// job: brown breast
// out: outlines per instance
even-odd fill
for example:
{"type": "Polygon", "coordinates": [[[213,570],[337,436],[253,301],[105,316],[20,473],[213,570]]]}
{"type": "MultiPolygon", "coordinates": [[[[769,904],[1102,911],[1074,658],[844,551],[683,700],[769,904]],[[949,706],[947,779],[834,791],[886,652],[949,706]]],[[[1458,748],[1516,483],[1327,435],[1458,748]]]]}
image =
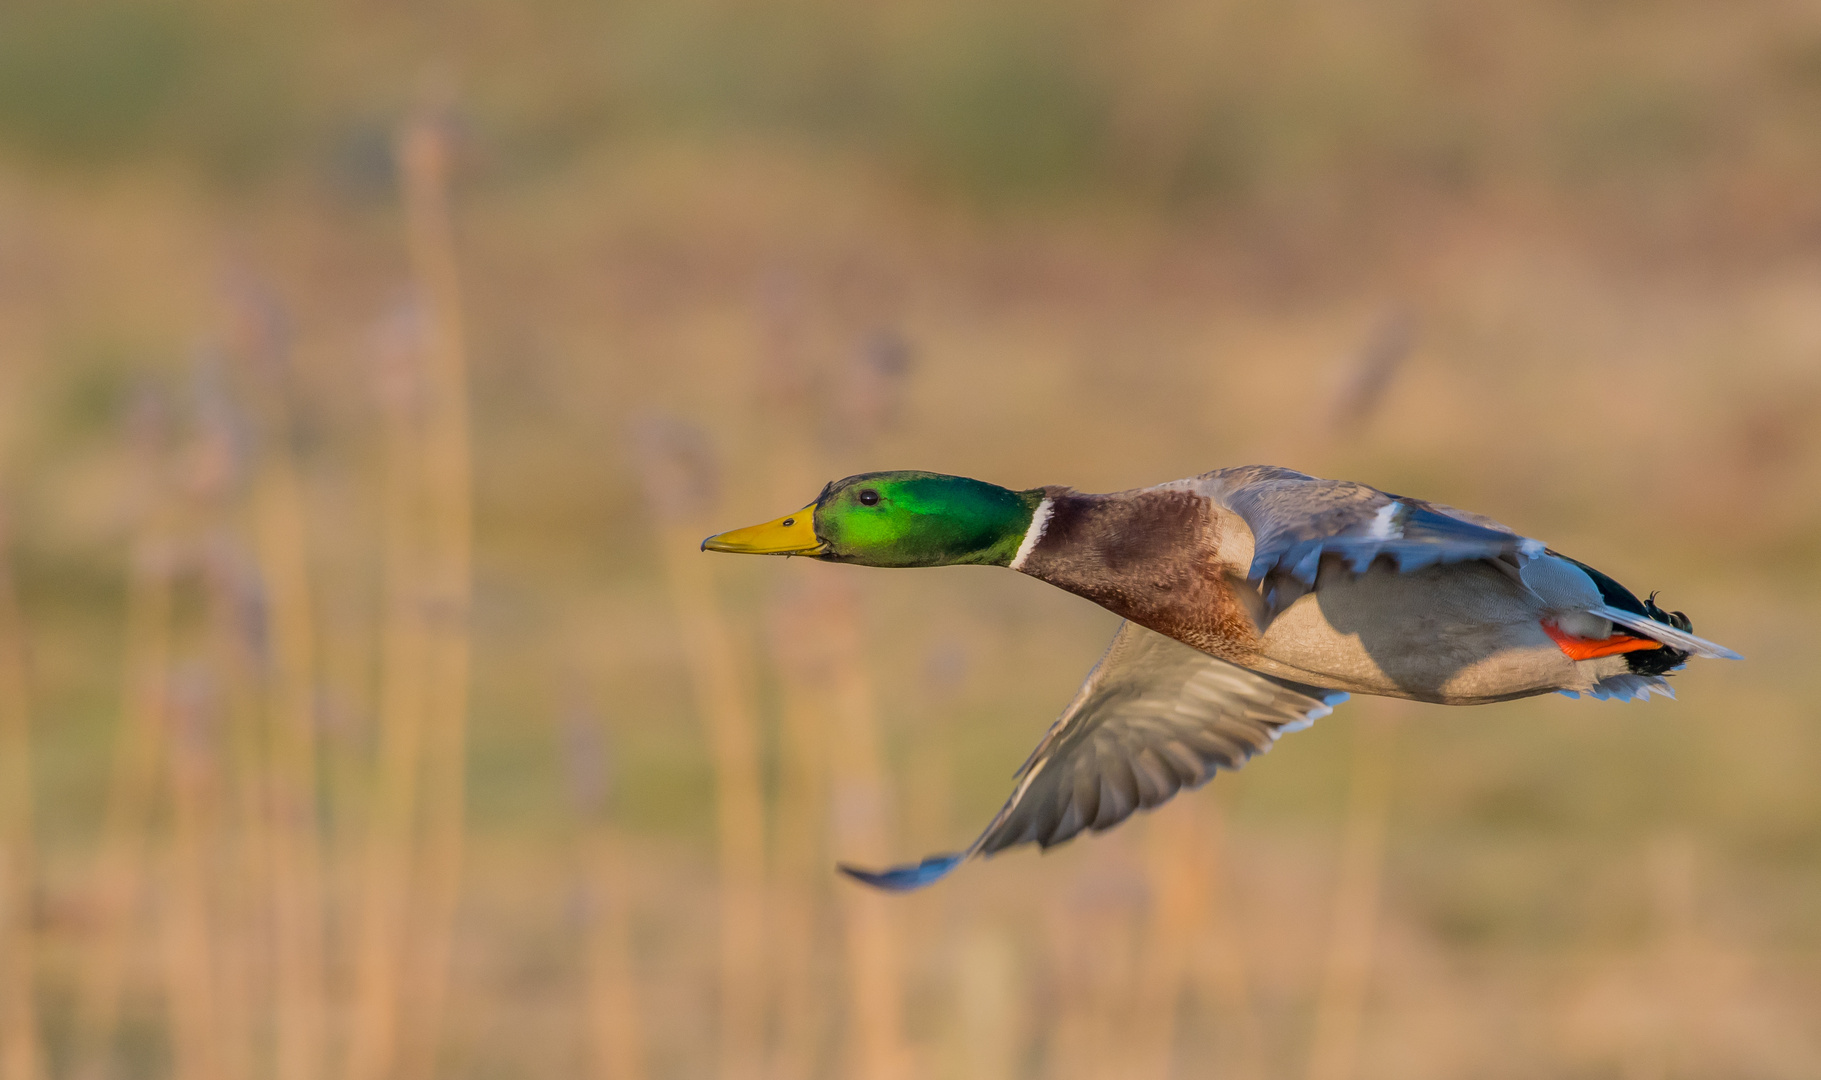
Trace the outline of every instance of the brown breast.
{"type": "Polygon", "coordinates": [[[1180,489],[1150,490],[1112,495],[1086,495],[1062,487],[1048,490],[1052,510],[1042,537],[1020,569],[1027,573],[1089,599],[1126,618],[1224,659],[1241,662],[1258,652],[1258,632],[1251,609],[1256,607],[1257,590],[1216,557],[1221,521],[1204,495],[1180,489]]]}

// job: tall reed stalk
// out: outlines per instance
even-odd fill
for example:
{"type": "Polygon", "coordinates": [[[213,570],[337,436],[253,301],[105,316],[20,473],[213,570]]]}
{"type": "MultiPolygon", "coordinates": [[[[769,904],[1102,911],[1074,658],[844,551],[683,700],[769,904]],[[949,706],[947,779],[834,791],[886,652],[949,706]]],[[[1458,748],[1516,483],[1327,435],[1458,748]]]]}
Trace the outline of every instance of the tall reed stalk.
{"type": "Polygon", "coordinates": [[[632,894],[629,881],[631,862],[620,835],[603,820],[591,823],[584,841],[584,864],[589,870],[587,957],[587,1009],[594,1074],[600,1080],[644,1080],[648,1075],[643,1025],[633,961],[632,894]]]}
{"type": "Polygon", "coordinates": [[[697,435],[676,425],[650,424],[640,433],[639,452],[648,500],[661,527],[658,534],[663,570],[677,618],[677,629],[696,702],[706,728],[715,781],[719,906],[719,1008],[718,1071],[723,1080],[749,1080],[763,1074],[765,1050],[766,948],[764,817],[759,738],[750,659],[739,645],[717,595],[712,562],[699,551],[703,514],[713,503],[714,469],[697,435]]]}
{"type": "Polygon", "coordinates": [[[409,932],[413,825],[416,817],[425,715],[426,612],[419,565],[422,456],[417,422],[423,397],[417,355],[422,345],[415,309],[394,323],[381,343],[379,397],[383,413],[384,481],[382,496],[384,542],[378,754],[368,807],[360,881],[362,891],[355,929],[354,992],[346,1080],[381,1080],[392,1073],[399,1047],[401,988],[409,932]]]}
{"type": "Polygon", "coordinates": [[[403,128],[396,149],[402,184],[411,270],[429,310],[424,365],[422,596],[425,604],[423,774],[421,887],[415,907],[421,932],[411,981],[414,1023],[404,1050],[401,1074],[407,1080],[426,1080],[434,1074],[450,980],[465,842],[466,752],[470,651],[472,500],[466,331],[450,204],[451,138],[443,119],[425,113],[403,128]]]}
{"type": "Polygon", "coordinates": [[[825,839],[829,830],[827,741],[832,727],[821,688],[830,663],[820,647],[819,611],[809,590],[799,590],[775,605],[767,626],[772,658],[778,674],[780,717],[780,777],[770,897],[773,987],[777,1024],[770,1069],[771,1080],[788,1080],[817,1074],[830,1015],[829,996],[821,982],[830,867],[825,839]]]}
{"type": "Polygon", "coordinates": [[[1395,728],[1394,703],[1376,703],[1386,708],[1366,710],[1356,721],[1352,776],[1327,956],[1317,1003],[1308,1074],[1309,1080],[1349,1080],[1356,1072],[1379,908],[1383,858],[1390,797],[1391,753],[1395,728]]]}
{"type": "Polygon", "coordinates": [[[266,812],[264,727],[258,690],[259,667],[256,588],[234,541],[224,532],[210,546],[205,575],[209,624],[209,662],[219,709],[222,747],[221,813],[232,820],[232,872],[225,876],[217,921],[226,943],[220,960],[216,1014],[222,1019],[218,1050],[221,1072],[229,1078],[252,1077],[261,1044],[261,1025],[272,1004],[270,972],[262,960],[270,938],[270,818],[266,812]]]}
{"type": "MultiPolygon", "coordinates": [[[[242,500],[250,475],[249,435],[257,426],[236,386],[236,374],[269,381],[278,362],[280,319],[274,299],[248,274],[230,276],[230,344],[241,368],[231,371],[215,349],[201,353],[193,373],[194,441],[181,456],[185,514],[193,527],[203,604],[202,674],[189,679],[191,693],[172,702],[187,707],[193,722],[174,724],[173,737],[189,730],[192,744],[172,747],[173,855],[165,863],[172,876],[196,866],[210,878],[208,920],[214,982],[206,992],[212,1019],[208,1066],[228,1079],[266,1074],[273,1000],[271,964],[273,905],[266,693],[270,639],[261,567],[242,537],[242,500]],[[179,850],[196,819],[195,796],[182,787],[199,760],[207,769],[204,859],[195,861],[179,850]],[[206,689],[207,724],[201,720],[202,689],[206,689]]],[[[167,977],[169,993],[182,991],[167,977]]],[[[166,969],[182,961],[171,955],[166,969]]],[[[173,1001],[171,1012],[188,1006],[173,1001]]]]}
{"type": "MultiPolygon", "coordinates": [[[[835,722],[830,732],[832,844],[842,858],[863,862],[888,860],[893,856],[892,787],[886,773],[876,698],[861,644],[863,637],[857,610],[858,597],[849,583],[830,579],[831,602],[821,626],[831,653],[828,694],[835,722]]],[[[902,1027],[904,1003],[899,898],[870,888],[848,887],[840,893],[848,971],[848,1053],[843,1075],[870,1080],[897,1080],[910,1075],[910,1061],[902,1027]]]]}
{"type": "Polygon", "coordinates": [[[176,688],[168,715],[172,726],[165,744],[171,799],[171,830],[164,862],[160,909],[167,1010],[171,1031],[176,1075],[183,1080],[223,1080],[221,1049],[240,1034],[221,1024],[215,954],[221,943],[212,917],[210,861],[220,839],[212,779],[209,740],[199,689],[192,680],[189,686],[176,688]]]}
{"type": "Polygon", "coordinates": [[[664,562],[698,704],[706,720],[715,775],[720,884],[720,1075],[725,1080],[747,1080],[762,1072],[765,1011],[764,807],[761,788],[757,724],[752,705],[751,678],[714,593],[709,563],[696,550],[701,530],[672,528],[665,535],[664,562]]]}
{"type": "Polygon", "coordinates": [[[611,768],[604,721],[577,698],[570,701],[564,720],[565,748],[573,803],[581,819],[578,853],[584,876],[586,968],[586,1020],[591,1076],[599,1080],[643,1080],[648,1075],[643,1020],[634,961],[632,918],[634,899],[632,872],[634,864],[622,837],[606,815],[611,768]]]}
{"type": "Polygon", "coordinates": [[[309,524],[295,455],[283,330],[274,308],[243,303],[240,312],[255,408],[263,440],[253,480],[250,509],[260,575],[264,590],[268,642],[264,792],[267,799],[270,897],[274,935],[276,1080],[320,1080],[325,1064],[327,1001],[323,856],[317,754],[315,624],[309,574],[309,524]]]}
{"type": "MultiPolygon", "coordinates": [[[[1048,1075],[1061,1080],[1092,1080],[1122,1073],[1131,1047],[1130,1033],[1138,998],[1136,979],[1140,934],[1142,886],[1130,866],[1116,866],[1089,879],[1076,881],[1050,908],[1047,945],[1054,971],[1055,1000],[1050,1004],[1049,1029],[1044,1050],[1048,1075]]],[[[1131,842],[1129,835],[1113,842],[1122,845],[1131,842]]]]}
{"type": "Polygon", "coordinates": [[[30,720],[24,656],[24,631],[11,571],[10,524],[0,510],[0,1080],[42,1080],[45,1062],[37,1012],[35,986],[34,913],[36,894],[36,863],[33,833],[33,793],[30,720]]]}
{"type": "Polygon", "coordinates": [[[1018,955],[1009,934],[997,928],[978,927],[963,940],[956,975],[953,1034],[958,1065],[951,1071],[980,1080],[1001,1080],[1022,1075],[1019,1062],[1030,1018],[1022,1007],[1022,983],[1018,955]]]}
{"type": "MultiPolygon", "coordinates": [[[[811,582],[807,588],[781,590],[770,605],[766,627],[770,654],[779,688],[780,769],[777,817],[770,872],[768,924],[776,1028],[769,1068],[772,1080],[812,1076],[824,1065],[824,1046],[835,1011],[824,981],[831,952],[824,928],[830,915],[829,804],[830,776],[828,742],[834,727],[826,689],[835,659],[829,655],[825,582],[811,582]]],[[[810,432],[818,428],[794,312],[784,295],[774,290],[763,307],[766,347],[760,352],[758,411],[772,421],[765,470],[768,475],[769,505],[792,505],[819,486],[810,432]]]]}
{"type": "Polygon", "coordinates": [[[1652,926],[1640,967],[1650,980],[1637,1034],[1625,1055],[1621,1071],[1626,1080],[1654,1080],[1675,1076],[1691,1076],[1713,1071],[1712,1065],[1696,1058],[1697,1038],[1711,1017],[1725,1014],[1725,982],[1715,983],[1712,951],[1698,919],[1699,850],[1692,836],[1674,831],[1655,838],[1646,850],[1652,926]]]}
{"type": "MultiPolygon", "coordinates": [[[[819,904],[831,878],[811,834],[793,838],[782,834],[785,809],[793,820],[819,810],[826,815],[828,843],[842,860],[875,861],[894,857],[894,791],[885,764],[879,715],[856,597],[850,583],[834,575],[818,575],[776,612],[789,633],[774,648],[783,694],[787,780],[801,786],[783,795],[775,886],[783,898],[819,904]]],[[[901,402],[905,346],[894,334],[875,334],[834,373],[835,397],[818,410],[812,374],[804,356],[801,314],[781,291],[765,307],[768,343],[760,382],[767,416],[775,421],[770,469],[787,500],[815,487],[819,461],[830,440],[866,446],[890,423],[901,402]],[[823,445],[817,446],[808,433],[823,432],[823,445]]],[[[912,1061],[903,1030],[902,902],[877,892],[841,885],[834,904],[842,919],[842,955],[846,983],[842,1075],[877,1080],[908,1076],[912,1061]]],[[[783,1012],[773,1074],[781,1078],[810,1061],[826,1011],[813,985],[816,946],[810,912],[782,911],[775,923],[781,945],[794,951],[778,964],[783,999],[810,1011],[799,1018],[783,1012]]]]}
{"type": "Polygon", "coordinates": [[[1172,1073],[1179,1010],[1191,971],[1195,945],[1204,932],[1203,920],[1210,900],[1210,863],[1202,847],[1202,834],[1194,806],[1173,804],[1143,823],[1144,862],[1151,903],[1140,946],[1139,973],[1131,1037],[1135,1045],[1129,1075],[1166,1080],[1172,1073]]]}
{"type": "Polygon", "coordinates": [[[109,1071],[125,978],[136,943],[135,923],[147,873],[147,830],[161,766],[165,733],[173,606],[172,506],[166,487],[162,415],[156,400],[143,396],[135,405],[130,432],[141,499],[128,566],[121,719],[116,730],[102,826],[90,878],[94,923],[76,1001],[73,1038],[73,1074],[80,1080],[98,1080],[109,1071]]]}
{"type": "Polygon", "coordinates": [[[1193,978],[1224,1020],[1231,1046],[1224,1075],[1232,1080],[1257,1080],[1265,1074],[1263,1029],[1253,998],[1240,931],[1244,924],[1243,913],[1234,910],[1231,896],[1224,884],[1233,878],[1224,872],[1229,859],[1225,833],[1225,815],[1218,804],[1210,806],[1200,822],[1196,853],[1206,862],[1205,895],[1200,916],[1203,932],[1194,956],[1193,978]]]}

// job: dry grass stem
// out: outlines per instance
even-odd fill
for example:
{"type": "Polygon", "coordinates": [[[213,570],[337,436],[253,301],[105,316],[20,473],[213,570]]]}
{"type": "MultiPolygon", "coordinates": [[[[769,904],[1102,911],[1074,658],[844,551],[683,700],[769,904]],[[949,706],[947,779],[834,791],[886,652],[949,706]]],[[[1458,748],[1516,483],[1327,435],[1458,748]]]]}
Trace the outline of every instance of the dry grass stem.
{"type": "Polygon", "coordinates": [[[1215,803],[1197,823],[1195,852],[1205,867],[1203,909],[1201,915],[1202,937],[1193,953],[1192,978],[1215,1005],[1231,1049],[1223,1075],[1233,1080],[1258,1080],[1265,1075],[1263,1032],[1253,995],[1241,937],[1244,916],[1234,909],[1224,882],[1232,879],[1223,873],[1226,863],[1225,815],[1215,803]]]}
{"type": "Polygon", "coordinates": [[[1130,1075],[1164,1080],[1174,1074],[1173,1059],[1182,997],[1189,984],[1197,949],[1208,932],[1216,864],[1195,806],[1174,804],[1144,822],[1144,860],[1150,891],[1150,910],[1143,941],[1131,1037],[1135,1047],[1130,1075]]]}
{"type": "Polygon", "coordinates": [[[1624,1080],[1658,1080],[1663,1077],[1697,1075],[1707,1072],[1713,1063],[1701,1063],[1693,1059],[1694,1034],[1725,1008],[1722,989],[1712,985],[1703,963],[1712,960],[1700,930],[1697,908],[1698,849],[1690,836],[1674,833],[1656,838],[1646,852],[1654,927],[1649,946],[1654,955],[1648,956],[1643,967],[1649,982],[1643,989],[1647,1002],[1645,1021],[1623,1069],[1624,1080]]]}
{"type": "Polygon", "coordinates": [[[414,1022],[404,1049],[403,1074],[408,1080],[427,1080],[435,1071],[454,943],[464,853],[472,526],[467,347],[450,203],[451,142],[447,126],[423,116],[403,129],[397,145],[411,267],[429,309],[424,365],[423,547],[422,586],[426,606],[421,883],[414,906],[420,931],[411,986],[414,1022]]]}
{"type": "Polygon", "coordinates": [[[1409,355],[1415,343],[1415,320],[1411,313],[1400,308],[1393,308],[1380,316],[1372,331],[1344,367],[1343,378],[1330,409],[1328,431],[1343,439],[1358,436],[1382,407],[1398,371],[1409,355]]]}
{"type": "Polygon", "coordinates": [[[955,1026],[951,1030],[959,1044],[957,1070],[961,1076],[990,1080],[1008,1080],[1021,1074],[1018,1064],[1028,1018],[1024,1015],[1022,974],[1017,953],[1008,934],[978,927],[961,943],[961,955],[956,971],[955,1026]]]}
{"type": "Polygon", "coordinates": [[[571,801],[581,821],[575,859],[582,872],[586,991],[583,1018],[590,1075],[600,1080],[644,1080],[648,1075],[644,1009],[641,1003],[633,927],[637,860],[608,816],[608,798],[614,779],[607,724],[584,702],[572,678],[562,724],[563,748],[571,801]]]}
{"type": "Polygon", "coordinates": [[[827,915],[830,866],[825,840],[828,815],[827,739],[831,728],[821,687],[829,663],[817,647],[822,640],[812,593],[806,590],[774,606],[768,634],[779,679],[781,760],[772,882],[770,931],[777,1023],[770,1073],[772,1080],[818,1075],[820,1052],[830,1017],[822,979],[825,947],[820,930],[827,915]]]}
{"type": "Polygon", "coordinates": [[[266,438],[253,483],[250,508],[261,580],[264,584],[269,648],[266,690],[265,793],[267,800],[271,908],[274,928],[275,1062],[278,1080],[318,1080],[324,1070],[327,1015],[324,883],[317,758],[315,623],[309,577],[308,518],[292,444],[293,433],[278,343],[262,334],[251,360],[259,420],[266,438]]]}
{"type": "MultiPolygon", "coordinates": [[[[777,963],[790,1008],[782,1013],[774,1075],[781,1078],[807,1066],[829,1013],[810,984],[818,957],[808,934],[831,881],[816,828],[791,837],[818,808],[825,817],[830,848],[840,860],[875,863],[895,857],[895,797],[884,756],[881,722],[854,589],[846,581],[820,576],[778,610],[775,656],[783,697],[786,772],[800,790],[786,793],[780,816],[777,928],[793,954],[777,963]]],[[[784,504],[793,505],[819,481],[815,431],[828,443],[868,446],[898,411],[909,348],[894,335],[877,335],[830,374],[837,389],[832,400],[815,394],[816,374],[805,360],[804,315],[791,294],[778,290],[765,306],[767,341],[760,376],[765,412],[779,419],[776,436],[768,441],[768,471],[784,504]]],[[[913,1060],[904,1033],[903,903],[900,899],[837,881],[836,908],[843,922],[842,956],[846,979],[841,1075],[878,1080],[909,1076],[913,1060]]]]}
{"type": "Polygon", "coordinates": [[[42,1080],[46,1066],[36,1006],[34,928],[36,897],[36,858],[33,832],[31,727],[26,680],[24,630],[12,577],[9,522],[0,514],[0,1080],[42,1080]]]}
{"type": "Polygon", "coordinates": [[[1142,884],[1122,866],[1102,878],[1076,882],[1072,894],[1062,898],[1050,917],[1048,951],[1054,968],[1051,979],[1055,1000],[1047,1006],[1054,1010],[1045,1051],[1048,1075],[1059,1080],[1096,1080],[1127,1068],[1128,1035],[1140,992],[1136,982],[1142,884]]]}
{"type": "Polygon", "coordinates": [[[380,1080],[392,1073],[399,1047],[401,978],[407,958],[413,826],[416,817],[425,715],[426,610],[419,566],[422,455],[416,421],[416,341],[394,341],[380,358],[384,417],[383,590],[377,763],[370,791],[360,875],[360,900],[355,929],[354,992],[347,1080],[380,1080]]]}
{"type": "MultiPolygon", "coordinates": [[[[835,1010],[825,983],[837,952],[822,933],[831,912],[828,836],[830,777],[828,741],[832,731],[826,687],[832,663],[822,617],[828,593],[814,586],[775,595],[768,610],[767,640],[778,683],[780,773],[767,909],[775,1025],[768,1075],[774,1080],[820,1075],[835,1010]]],[[[765,462],[769,505],[795,506],[820,484],[811,436],[817,425],[795,303],[775,288],[760,307],[765,341],[758,360],[759,411],[776,419],[765,462]]]]}
{"type": "Polygon", "coordinates": [[[173,573],[168,511],[158,487],[152,487],[154,504],[141,525],[128,568],[123,707],[115,738],[101,834],[92,872],[92,900],[95,925],[77,999],[74,1041],[77,1080],[95,1080],[109,1071],[127,966],[136,941],[135,924],[147,872],[147,830],[163,758],[172,629],[173,573]]]}
{"type": "Polygon", "coordinates": [[[270,972],[262,960],[270,941],[270,818],[266,810],[264,729],[258,686],[260,660],[256,635],[253,588],[228,537],[222,535],[211,549],[205,576],[209,613],[209,661],[221,715],[221,751],[225,774],[217,782],[222,816],[232,820],[232,836],[221,839],[229,847],[232,871],[221,884],[218,923],[223,944],[217,964],[219,990],[214,1011],[221,1017],[219,1055],[221,1072],[228,1078],[252,1076],[265,1018],[272,1006],[270,972]]]}
{"type": "MultiPolygon", "coordinates": [[[[894,856],[893,791],[885,766],[880,717],[862,643],[865,636],[856,611],[860,599],[846,581],[828,578],[829,600],[817,622],[826,638],[830,660],[827,672],[829,703],[835,721],[829,730],[831,779],[832,846],[840,859],[866,864],[886,861],[894,856]]],[[[902,899],[876,890],[844,885],[838,894],[843,914],[848,979],[847,1056],[843,1074],[866,1080],[897,1080],[910,1075],[911,1062],[903,1031],[902,899]]]]}
{"type": "Polygon", "coordinates": [[[698,550],[700,531],[677,528],[663,534],[663,556],[693,687],[707,727],[716,781],[716,808],[720,878],[720,1075],[726,1080],[745,1080],[763,1072],[765,1004],[764,813],[760,774],[757,722],[753,709],[749,667],[738,649],[714,591],[711,564],[698,550]]]}
{"type": "Polygon", "coordinates": [[[1308,1074],[1310,1080],[1348,1080],[1356,1074],[1380,903],[1380,889],[1390,796],[1391,756],[1396,717],[1391,707],[1364,712],[1355,722],[1356,743],[1328,948],[1317,1003],[1308,1074]]]}
{"type": "Polygon", "coordinates": [[[595,1069],[593,1075],[601,1080],[644,1080],[649,1074],[633,948],[632,909],[633,899],[628,879],[633,865],[620,838],[610,826],[597,820],[590,826],[585,845],[584,863],[589,872],[587,965],[589,1042],[595,1069]]]}
{"type": "Polygon", "coordinates": [[[216,951],[221,943],[211,911],[211,856],[221,839],[211,776],[209,736],[195,685],[179,687],[168,715],[172,727],[165,745],[171,797],[171,833],[164,862],[160,914],[167,1010],[170,1016],[176,1074],[184,1080],[224,1080],[220,1057],[222,1044],[241,1035],[225,1027],[217,1010],[220,999],[216,983],[216,951]]]}

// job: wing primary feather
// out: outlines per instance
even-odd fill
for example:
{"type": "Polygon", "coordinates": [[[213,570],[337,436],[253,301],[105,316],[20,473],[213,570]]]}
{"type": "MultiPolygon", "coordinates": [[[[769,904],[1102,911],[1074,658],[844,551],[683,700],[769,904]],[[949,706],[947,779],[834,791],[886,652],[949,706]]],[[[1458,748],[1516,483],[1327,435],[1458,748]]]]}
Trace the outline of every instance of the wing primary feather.
{"type": "Polygon", "coordinates": [[[1110,767],[1101,771],[1098,813],[1090,827],[1096,831],[1102,831],[1115,825],[1130,815],[1136,804],[1135,782],[1130,775],[1129,768],[1124,768],[1122,777],[1118,771],[1110,767]]]}
{"type": "Polygon", "coordinates": [[[1173,795],[1180,785],[1172,781],[1174,777],[1161,760],[1147,747],[1139,750],[1129,758],[1137,790],[1139,807],[1148,809],[1159,805],[1173,795]]]}
{"type": "Polygon", "coordinates": [[[1202,758],[1196,754],[1180,739],[1173,738],[1157,747],[1157,751],[1173,769],[1179,782],[1183,784],[1193,784],[1199,782],[1206,770],[1202,758]]]}
{"type": "Polygon", "coordinates": [[[1085,823],[1079,804],[1070,799],[1064,802],[1060,813],[1056,815],[1052,826],[1038,837],[1038,841],[1046,847],[1066,840],[1077,834],[1085,823]]]}
{"type": "Polygon", "coordinates": [[[933,883],[950,873],[972,852],[966,851],[927,857],[916,863],[899,865],[878,871],[869,870],[844,863],[837,863],[838,870],[857,881],[887,891],[908,891],[918,889],[933,883]]]}
{"type": "Polygon", "coordinates": [[[1080,825],[1073,831],[1077,832],[1098,817],[1100,803],[1100,786],[1096,777],[1089,769],[1076,769],[1071,781],[1072,796],[1070,805],[1075,808],[1080,818],[1080,825]]]}

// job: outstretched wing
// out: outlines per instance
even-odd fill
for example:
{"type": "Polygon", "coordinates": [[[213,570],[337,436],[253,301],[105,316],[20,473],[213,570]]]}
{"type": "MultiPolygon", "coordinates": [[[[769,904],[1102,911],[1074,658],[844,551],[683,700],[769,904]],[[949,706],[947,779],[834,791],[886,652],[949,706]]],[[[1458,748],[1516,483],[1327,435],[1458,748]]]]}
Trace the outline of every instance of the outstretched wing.
{"type": "Polygon", "coordinates": [[[1220,768],[1233,769],[1268,748],[1283,732],[1297,730],[1326,715],[1348,695],[1259,675],[1126,621],[1078,693],[1020,769],[1018,786],[999,813],[968,849],[881,871],[868,871],[844,865],[840,869],[864,883],[895,890],[915,889],[940,879],[967,858],[1031,842],[1047,849],[1085,830],[1102,831],[1120,823],[1137,809],[1158,806],[1183,788],[1203,785],[1220,768]]]}
{"type": "Polygon", "coordinates": [[[1315,583],[1323,555],[1343,556],[1355,572],[1363,572],[1380,556],[1389,557],[1402,572],[1442,563],[1504,558],[1516,567],[1544,552],[1542,543],[1515,533],[1491,519],[1439,504],[1392,495],[1358,483],[1318,479],[1282,468],[1250,467],[1209,474],[1215,498],[1244,519],[1254,535],[1254,556],[1247,577],[1264,584],[1267,601],[1279,609],[1315,583]]]}

